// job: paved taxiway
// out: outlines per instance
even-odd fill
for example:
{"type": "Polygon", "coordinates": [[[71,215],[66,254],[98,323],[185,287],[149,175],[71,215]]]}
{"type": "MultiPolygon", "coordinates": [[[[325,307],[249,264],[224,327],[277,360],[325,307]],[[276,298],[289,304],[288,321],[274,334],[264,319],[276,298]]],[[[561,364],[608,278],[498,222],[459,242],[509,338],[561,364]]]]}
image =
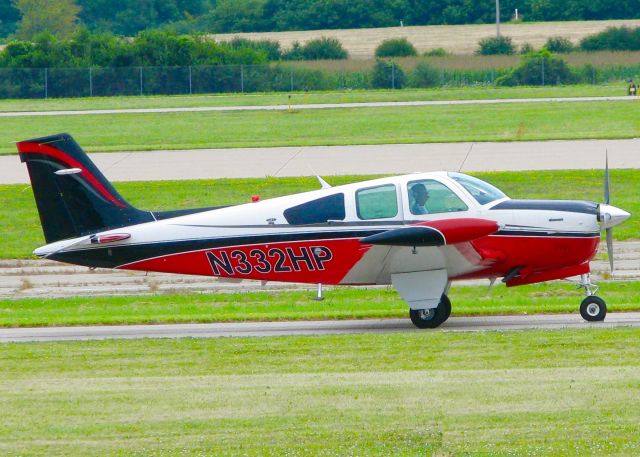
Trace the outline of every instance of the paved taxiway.
{"type": "MultiPolygon", "coordinates": [[[[278,336],[377,333],[401,331],[430,331],[416,329],[408,319],[328,321],[311,321],[277,322],[193,324],[151,325],[20,328],[0,329],[0,342],[66,341],[81,340],[129,339],[152,338],[182,338],[191,337],[206,338],[229,337],[267,337],[278,336]]],[[[496,331],[537,329],[640,327],[640,312],[633,313],[610,313],[604,322],[596,323],[585,322],[578,314],[511,316],[472,317],[452,317],[438,331],[496,331]]]]}
{"type": "MultiPolygon", "coordinates": [[[[308,176],[316,174],[329,177],[333,175],[396,174],[442,170],[457,171],[509,171],[555,169],[603,169],[606,150],[609,155],[610,168],[640,168],[640,139],[623,140],[590,140],[511,142],[451,143],[367,145],[218,149],[99,153],[89,155],[111,181],[139,181],[236,178],[278,176],[308,176]]],[[[25,184],[29,182],[26,168],[16,155],[0,157],[0,184],[25,184]]]]}
{"type": "Polygon", "coordinates": [[[0,112],[0,118],[5,117],[61,116],[131,114],[193,112],[238,111],[272,111],[295,110],[324,109],[367,108],[454,105],[514,104],[559,102],[564,103],[595,102],[622,101],[634,101],[634,97],[622,96],[614,96],[612,97],[560,97],[516,99],[458,100],[397,101],[381,102],[337,103],[315,104],[289,104],[267,105],[227,106],[152,108],[109,109],[93,110],[65,110],[0,112]]]}

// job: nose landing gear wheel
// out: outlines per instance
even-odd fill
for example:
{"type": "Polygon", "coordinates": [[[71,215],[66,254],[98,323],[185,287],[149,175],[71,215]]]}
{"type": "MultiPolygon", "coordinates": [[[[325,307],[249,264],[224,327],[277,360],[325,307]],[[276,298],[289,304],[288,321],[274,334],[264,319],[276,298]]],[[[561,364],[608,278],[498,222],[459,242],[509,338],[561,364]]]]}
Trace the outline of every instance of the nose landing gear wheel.
{"type": "Polygon", "coordinates": [[[607,311],[606,304],[604,300],[599,297],[595,296],[587,296],[582,302],[580,308],[580,313],[583,318],[587,321],[593,322],[598,321],[604,321],[607,311]]]}
{"type": "Polygon", "coordinates": [[[443,294],[440,302],[436,308],[416,310],[412,309],[410,311],[410,317],[413,324],[417,327],[422,329],[429,328],[435,328],[439,326],[448,319],[451,313],[451,303],[447,296],[443,294]]]}

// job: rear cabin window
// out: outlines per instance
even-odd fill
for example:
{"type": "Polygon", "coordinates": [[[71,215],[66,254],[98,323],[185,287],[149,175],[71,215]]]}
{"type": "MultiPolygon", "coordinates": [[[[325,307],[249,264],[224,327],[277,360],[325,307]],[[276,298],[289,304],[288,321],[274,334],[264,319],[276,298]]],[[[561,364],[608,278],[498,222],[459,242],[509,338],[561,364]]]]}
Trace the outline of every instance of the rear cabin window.
{"type": "Polygon", "coordinates": [[[392,218],[398,215],[398,209],[396,189],[395,185],[390,184],[358,190],[356,193],[356,204],[358,217],[363,220],[375,219],[392,218]]]}
{"type": "Polygon", "coordinates": [[[340,193],[314,200],[288,209],[284,211],[284,216],[288,223],[292,225],[300,225],[326,223],[331,220],[345,220],[345,209],[344,194],[340,193]]]}

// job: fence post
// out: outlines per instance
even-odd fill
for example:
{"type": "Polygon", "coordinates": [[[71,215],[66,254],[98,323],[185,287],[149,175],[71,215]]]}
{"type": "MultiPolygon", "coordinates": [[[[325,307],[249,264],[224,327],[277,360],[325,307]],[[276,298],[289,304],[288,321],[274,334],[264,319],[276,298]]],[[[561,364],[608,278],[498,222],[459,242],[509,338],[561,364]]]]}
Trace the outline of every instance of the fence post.
{"type": "Polygon", "coordinates": [[[93,95],[93,91],[92,76],[92,67],[90,67],[88,68],[89,72],[89,87],[90,97],[94,96],[93,95]]]}
{"type": "Polygon", "coordinates": [[[542,57],[541,60],[541,78],[542,86],[545,86],[545,70],[544,61],[544,57],[542,57]]]}
{"type": "Polygon", "coordinates": [[[346,84],[345,73],[344,64],[342,64],[341,69],[341,75],[340,88],[344,90],[345,88],[346,90],[346,84]]]}
{"type": "Polygon", "coordinates": [[[395,89],[395,67],[394,62],[391,62],[391,75],[392,89],[395,89]]]}
{"type": "Polygon", "coordinates": [[[244,93],[244,65],[241,65],[240,67],[241,85],[241,92],[244,93]]]}
{"type": "Polygon", "coordinates": [[[139,69],[140,95],[141,97],[143,94],[143,70],[141,65],[139,68],[139,69]]]}
{"type": "Polygon", "coordinates": [[[290,69],[290,89],[292,93],[294,90],[294,71],[292,66],[290,69]]]}
{"type": "Polygon", "coordinates": [[[45,68],[44,71],[44,98],[47,99],[48,99],[48,68],[45,68]]]}
{"type": "Polygon", "coordinates": [[[596,70],[595,66],[592,66],[592,83],[593,85],[597,84],[597,77],[596,70]]]}
{"type": "Polygon", "coordinates": [[[192,95],[192,66],[189,66],[189,94],[192,95]]]}

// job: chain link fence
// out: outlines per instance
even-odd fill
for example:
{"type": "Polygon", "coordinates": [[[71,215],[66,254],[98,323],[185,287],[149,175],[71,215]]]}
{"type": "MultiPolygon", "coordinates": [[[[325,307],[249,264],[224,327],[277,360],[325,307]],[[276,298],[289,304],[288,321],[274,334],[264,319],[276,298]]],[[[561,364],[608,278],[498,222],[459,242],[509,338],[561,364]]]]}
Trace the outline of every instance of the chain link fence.
{"type": "MultiPolygon", "coordinates": [[[[342,68],[322,69],[283,64],[169,67],[53,68],[30,69],[20,68],[0,68],[0,99],[19,98],[29,99],[46,98],[109,96],[206,94],[260,92],[280,92],[386,88],[395,89],[406,87],[453,87],[494,85],[497,79],[509,70],[449,70],[420,65],[406,71],[392,63],[355,71],[342,68]]],[[[640,66],[600,68],[588,65],[574,71],[579,83],[598,84],[613,80],[624,80],[635,78],[640,72],[640,66]]],[[[541,62],[538,80],[532,83],[538,85],[558,84],[553,78],[545,75],[545,63],[541,62]]]]}

